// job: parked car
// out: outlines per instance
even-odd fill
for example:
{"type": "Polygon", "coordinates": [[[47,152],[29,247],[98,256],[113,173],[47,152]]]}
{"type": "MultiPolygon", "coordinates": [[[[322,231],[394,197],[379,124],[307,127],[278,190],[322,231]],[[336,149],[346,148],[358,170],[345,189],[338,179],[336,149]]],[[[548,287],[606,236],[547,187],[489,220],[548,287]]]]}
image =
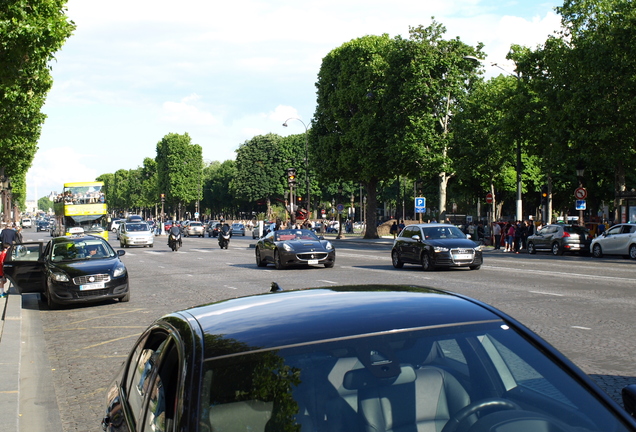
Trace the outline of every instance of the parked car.
{"type": "Polygon", "coordinates": [[[607,255],[620,255],[636,259],[636,224],[618,224],[605,231],[598,237],[593,239],[590,246],[592,255],[597,258],[607,255]]]}
{"type": "Polygon", "coordinates": [[[245,225],[241,223],[233,223],[231,226],[231,231],[233,236],[236,235],[245,236],[245,225]]]}
{"type": "Polygon", "coordinates": [[[223,224],[217,221],[211,221],[207,226],[206,230],[208,234],[208,237],[217,237],[220,229],[222,225],[223,224]]]}
{"type": "Polygon", "coordinates": [[[303,229],[288,229],[272,231],[258,241],[255,248],[256,266],[263,267],[269,263],[273,263],[277,269],[283,269],[292,265],[323,265],[328,268],[334,267],[336,256],[335,249],[331,243],[323,238],[319,238],[311,230],[303,229]]]}
{"type": "Polygon", "coordinates": [[[632,385],[624,390],[625,411],[566,357],[514,319],[488,305],[466,297],[424,287],[390,286],[343,286],[264,294],[227,300],[176,312],[156,320],[140,335],[106,394],[106,411],[101,426],[108,432],[140,430],[191,431],[432,431],[457,432],[617,432],[636,431],[636,422],[627,412],[633,412],[636,393],[632,385]]]}
{"type": "Polygon", "coordinates": [[[120,247],[125,248],[132,246],[140,246],[153,248],[154,242],[154,235],[150,226],[144,222],[126,222],[120,225],[119,235],[120,247]]]}
{"type": "Polygon", "coordinates": [[[205,232],[204,227],[202,223],[198,221],[189,221],[184,227],[184,235],[187,237],[191,236],[195,236],[204,237],[205,232]]]}
{"type": "Polygon", "coordinates": [[[581,254],[587,254],[590,249],[590,245],[591,241],[589,231],[587,228],[578,225],[564,224],[550,224],[541,228],[533,235],[527,237],[527,250],[529,254],[534,254],[538,251],[551,251],[553,255],[562,255],[566,252],[577,252],[581,254]]]}
{"type": "Polygon", "coordinates": [[[392,263],[395,268],[402,268],[405,263],[421,265],[424,270],[433,270],[438,267],[467,267],[473,270],[478,270],[483,263],[483,259],[481,246],[471,240],[458,228],[452,225],[435,223],[431,224],[415,224],[406,226],[395,240],[391,252],[392,263]]]}
{"type": "Polygon", "coordinates": [[[166,220],[164,223],[164,229],[165,231],[169,231],[173,224],[173,221],[171,220],[166,220]]]}
{"type": "Polygon", "coordinates": [[[127,270],[120,258],[126,252],[122,250],[116,251],[103,238],[89,235],[75,235],[54,238],[48,242],[28,242],[13,246],[8,250],[4,265],[5,275],[17,289],[20,294],[35,292],[41,293],[50,309],[56,308],[59,304],[86,303],[114,299],[126,302],[130,299],[127,270]]]}

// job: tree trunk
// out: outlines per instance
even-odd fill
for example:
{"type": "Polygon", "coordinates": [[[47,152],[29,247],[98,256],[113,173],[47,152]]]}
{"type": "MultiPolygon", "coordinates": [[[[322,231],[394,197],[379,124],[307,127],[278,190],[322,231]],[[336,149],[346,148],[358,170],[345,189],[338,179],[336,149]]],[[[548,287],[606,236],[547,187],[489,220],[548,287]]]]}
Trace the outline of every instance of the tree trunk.
{"type": "Polygon", "coordinates": [[[620,208],[623,202],[621,197],[619,197],[620,192],[625,192],[626,188],[625,170],[624,165],[622,160],[619,160],[617,165],[615,169],[615,187],[614,212],[614,223],[622,223],[621,217],[620,208]]]}
{"type": "Polygon", "coordinates": [[[447,192],[448,182],[452,176],[452,174],[448,174],[445,172],[440,172],[439,175],[439,222],[444,222],[446,218],[446,212],[447,192]]]}
{"type": "Polygon", "coordinates": [[[364,238],[367,239],[375,239],[379,238],[378,234],[377,225],[377,179],[374,178],[365,183],[365,186],[367,194],[367,213],[366,226],[364,238]]]}

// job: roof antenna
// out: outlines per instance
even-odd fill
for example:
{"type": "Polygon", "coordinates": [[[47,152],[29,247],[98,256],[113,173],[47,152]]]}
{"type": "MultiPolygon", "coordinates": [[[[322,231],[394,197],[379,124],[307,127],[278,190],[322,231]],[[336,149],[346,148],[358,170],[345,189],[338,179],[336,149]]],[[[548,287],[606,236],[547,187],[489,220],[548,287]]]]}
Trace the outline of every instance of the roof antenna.
{"type": "Polygon", "coordinates": [[[277,282],[272,282],[271,285],[270,292],[282,292],[283,290],[277,282]]]}

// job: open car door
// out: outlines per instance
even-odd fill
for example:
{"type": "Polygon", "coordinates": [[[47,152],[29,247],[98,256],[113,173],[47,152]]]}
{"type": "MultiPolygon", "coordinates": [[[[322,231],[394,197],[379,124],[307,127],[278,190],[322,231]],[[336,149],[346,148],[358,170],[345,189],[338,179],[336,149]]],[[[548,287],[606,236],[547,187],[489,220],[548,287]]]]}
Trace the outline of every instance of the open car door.
{"type": "Polygon", "coordinates": [[[28,243],[16,244],[11,246],[8,251],[4,263],[4,273],[6,278],[8,278],[17,289],[20,294],[38,292],[44,292],[45,288],[44,255],[43,257],[44,242],[30,242],[28,243]]]}

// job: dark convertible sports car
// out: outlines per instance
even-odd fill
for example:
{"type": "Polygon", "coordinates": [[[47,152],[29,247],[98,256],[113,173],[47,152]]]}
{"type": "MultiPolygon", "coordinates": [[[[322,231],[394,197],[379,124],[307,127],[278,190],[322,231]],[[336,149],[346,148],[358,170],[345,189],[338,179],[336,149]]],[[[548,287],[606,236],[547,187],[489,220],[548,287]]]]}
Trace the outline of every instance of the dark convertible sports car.
{"type": "Polygon", "coordinates": [[[447,224],[413,224],[405,227],[395,241],[391,253],[392,263],[395,268],[402,268],[405,263],[421,265],[424,270],[432,270],[438,267],[467,267],[473,270],[479,269],[483,262],[481,246],[469,239],[458,227],[447,224]]]}
{"type": "Polygon", "coordinates": [[[313,231],[304,229],[287,229],[283,230],[272,231],[262,238],[257,242],[255,254],[256,260],[256,264],[260,267],[264,267],[269,263],[273,263],[277,269],[282,269],[292,265],[318,265],[322,264],[328,268],[333,267],[335,263],[335,249],[330,242],[321,238],[317,237],[313,231]]]}
{"type": "MultiPolygon", "coordinates": [[[[107,394],[107,407],[102,426],[108,432],[140,431],[261,432],[269,431],[446,432],[636,432],[636,421],[565,357],[518,322],[490,306],[462,296],[423,287],[391,286],[345,286],[273,293],[223,301],[170,314],[154,322],[138,339],[107,394]]],[[[635,390],[631,386],[624,390],[626,408],[633,413],[635,390]]]]}
{"type": "Polygon", "coordinates": [[[8,250],[4,265],[5,275],[16,287],[20,293],[39,292],[45,297],[49,308],[54,308],[59,304],[83,303],[114,299],[126,302],[130,300],[127,269],[119,257],[126,253],[122,250],[115,252],[108,242],[100,237],[88,235],[78,235],[54,238],[46,244],[42,242],[32,242],[14,245],[8,250]]]}

